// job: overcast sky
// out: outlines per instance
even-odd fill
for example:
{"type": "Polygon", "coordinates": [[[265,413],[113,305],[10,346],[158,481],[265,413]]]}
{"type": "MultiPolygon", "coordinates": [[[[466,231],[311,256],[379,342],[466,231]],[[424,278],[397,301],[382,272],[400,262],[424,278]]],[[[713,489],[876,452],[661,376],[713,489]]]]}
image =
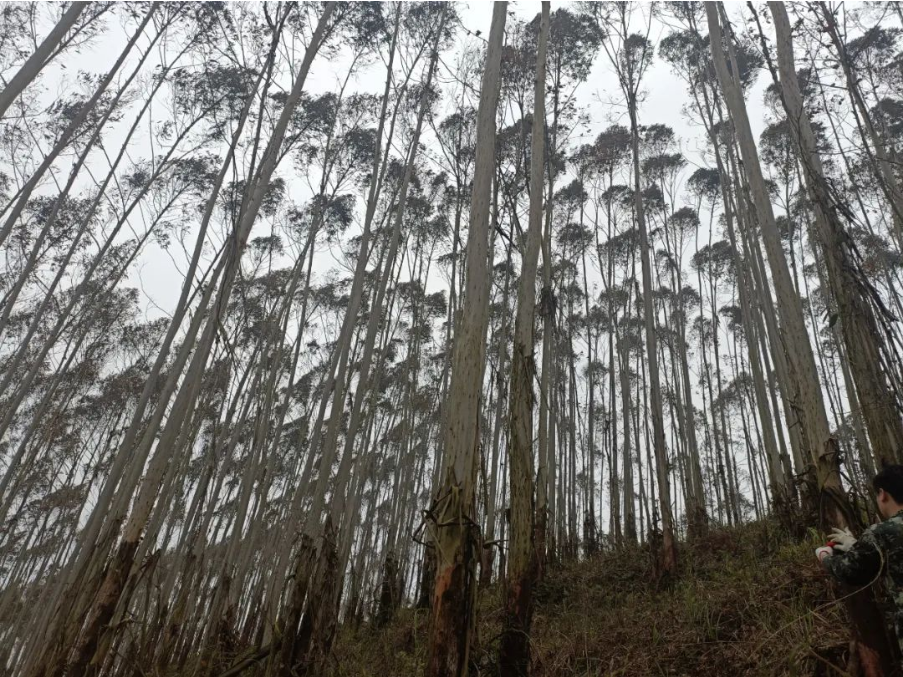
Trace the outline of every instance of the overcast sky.
{"type": "MultiPolygon", "coordinates": [[[[662,123],[674,129],[680,141],[681,148],[689,163],[687,174],[702,163],[700,151],[705,147],[702,130],[690,122],[683,111],[688,99],[685,83],[671,72],[669,65],[658,57],[658,43],[671,29],[655,18],[649,37],[656,47],[656,56],[644,79],[644,99],[640,113],[641,124],[662,123]]],[[[590,141],[603,129],[613,123],[626,124],[620,93],[605,53],[600,51],[587,81],[578,88],[576,96],[579,105],[587,112],[588,124],[571,137],[573,146],[590,141]]],[[[165,252],[151,245],[142,257],[131,276],[131,283],[140,288],[144,296],[143,305],[149,319],[173,306],[183,283],[179,270],[186,268],[177,251],[165,252]]],[[[118,28],[121,18],[106,18],[110,25],[103,39],[78,54],[69,56],[60,64],[56,64],[44,78],[45,96],[52,99],[56,92],[70,87],[74,73],[80,70],[101,74],[127,38],[127,32],[118,28]]],[[[329,60],[319,57],[314,62],[306,90],[312,93],[334,90],[338,78],[344,75],[342,58],[329,60]]],[[[459,3],[461,22],[470,33],[489,34],[492,6],[490,2],[459,3]]],[[[761,73],[748,96],[753,131],[757,135],[766,126],[761,95],[768,81],[761,73]]],[[[384,80],[384,71],[380,63],[359,74],[352,89],[380,93],[384,80]]],[[[540,11],[540,2],[511,2],[508,9],[519,19],[530,20],[540,11]]],[[[319,276],[338,265],[335,253],[325,249],[317,255],[315,270],[319,276]]],[[[638,13],[631,28],[642,32],[650,10],[650,3],[638,3],[638,13]]],[[[130,148],[129,157],[135,159],[148,156],[145,136],[144,149],[140,140],[130,148]]],[[[729,11],[742,26],[742,14],[747,11],[744,3],[730,3],[729,11]]],[[[455,62],[455,47],[443,56],[443,63],[451,67],[455,62]]],[[[570,6],[575,3],[551,2],[551,9],[570,6]]],[[[292,169],[286,162],[276,175],[291,173],[292,169]]],[[[460,32],[461,43],[475,40],[460,32]]],[[[291,199],[301,203],[304,197],[294,194],[291,199]]],[[[105,135],[113,143],[116,134],[105,135]]],[[[119,123],[120,134],[127,123],[119,123]]]]}
{"type": "MultiPolygon", "coordinates": [[[[684,110],[689,101],[686,85],[658,55],[658,44],[672,30],[660,20],[654,20],[649,36],[655,47],[655,57],[643,80],[643,101],[640,113],[641,125],[662,124],[673,128],[688,164],[685,177],[703,163],[702,151],[705,147],[703,131],[689,120],[684,110]]],[[[180,248],[172,246],[168,252],[152,243],[144,252],[130,275],[129,284],[141,290],[141,308],[147,319],[156,319],[174,306],[184,281],[185,258],[180,248]]],[[[121,29],[121,11],[104,18],[109,25],[102,38],[80,52],[53,63],[40,82],[47,105],[61,93],[73,90],[76,72],[83,71],[98,75],[106,71],[134,29],[135,21],[129,21],[126,29],[121,29]]],[[[626,124],[625,110],[617,83],[604,51],[599,51],[587,81],[577,89],[576,98],[587,119],[586,125],[570,136],[571,149],[594,140],[600,131],[614,123],[626,124]]],[[[454,67],[457,49],[477,39],[466,34],[489,36],[492,7],[491,2],[471,2],[459,4],[459,12],[465,31],[459,31],[455,46],[442,56],[443,68],[454,67]]],[[[349,59],[319,57],[314,62],[305,90],[312,95],[335,90],[338,79],[344,77],[349,59]]],[[[764,71],[747,93],[751,124],[756,138],[767,124],[762,94],[770,79],[764,71]]],[[[378,63],[358,74],[350,90],[381,93],[385,77],[382,64],[378,63]]],[[[291,200],[300,205],[310,196],[290,159],[275,172],[289,181],[291,200]]],[[[334,250],[323,245],[316,256],[314,285],[342,265],[334,250]]],[[[528,22],[540,11],[540,2],[511,2],[508,7],[515,17],[528,22]]],[[[149,136],[144,132],[129,148],[128,161],[134,162],[150,156],[149,136]]],[[[106,148],[117,148],[133,118],[128,117],[104,134],[106,148]]],[[[739,31],[745,25],[746,3],[729,3],[729,12],[739,31]]],[[[638,4],[632,29],[643,33],[651,4],[638,4]]],[[[89,168],[96,178],[102,176],[109,166],[96,152],[89,168]]],[[[154,121],[164,120],[168,114],[162,102],[154,104],[154,121]]],[[[429,283],[430,292],[443,286],[443,276],[434,274],[429,283]]],[[[44,35],[52,23],[51,10],[44,6],[44,35]]],[[[427,133],[425,157],[438,155],[427,133]]],[[[261,224],[252,235],[268,235],[269,224],[261,224]]],[[[552,11],[575,3],[552,2],[552,11]]],[[[140,218],[135,216],[135,231],[145,231],[140,218]]],[[[439,78],[448,80],[451,73],[440,68],[439,78]]],[[[192,232],[185,242],[189,249],[194,245],[192,232]]],[[[61,166],[56,178],[65,177],[66,168],[61,166]]],[[[150,60],[149,66],[160,60],[158,55],[150,60]]],[[[87,179],[82,179],[82,187],[90,186],[87,179]]],[[[290,258],[286,257],[282,265],[290,265],[290,258]]],[[[699,240],[708,239],[703,231],[699,240]]]]}

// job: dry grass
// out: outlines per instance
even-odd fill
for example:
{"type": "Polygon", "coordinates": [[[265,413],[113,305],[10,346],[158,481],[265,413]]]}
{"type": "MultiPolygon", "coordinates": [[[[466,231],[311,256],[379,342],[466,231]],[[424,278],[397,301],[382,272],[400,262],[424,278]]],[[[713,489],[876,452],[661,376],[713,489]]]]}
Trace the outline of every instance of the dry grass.
{"type": "MultiPolygon", "coordinates": [[[[796,544],[781,536],[771,523],[757,523],[736,529],[715,531],[693,544],[682,544],[680,577],[667,589],[653,583],[648,550],[640,548],[603,554],[588,560],[551,568],[537,592],[533,629],[533,674],[538,677],[578,676],[708,676],[839,675],[847,654],[847,632],[842,609],[832,601],[830,590],[812,555],[815,539],[796,544]]],[[[334,677],[375,675],[400,677],[422,673],[428,613],[402,610],[391,626],[379,632],[367,627],[341,631],[334,648],[334,677]]],[[[501,625],[501,597],[498,588],[482,592],[479,601],[479,642],[474,651],[472,674],[493,675],[498,672],[495,662],[501,625]]]]}

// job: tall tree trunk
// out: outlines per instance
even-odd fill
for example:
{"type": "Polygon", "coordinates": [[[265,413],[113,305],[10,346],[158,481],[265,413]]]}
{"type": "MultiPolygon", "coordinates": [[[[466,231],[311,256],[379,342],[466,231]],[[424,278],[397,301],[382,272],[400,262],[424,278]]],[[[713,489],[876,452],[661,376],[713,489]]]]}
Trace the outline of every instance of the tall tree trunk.
{"type": "Polygon", "coordinates": [[[529,673],[530,653],[529,639],[532,616],[532,588],[535,580],[533,466],[533,381],[535,374],[533,347],[535,292],[538,258],[542,236],[546,58],[549,29],[549,3],[543,1],[537,53],[531,145],[529,220],[519,281],[509,398],[510,537],[504,630],[501,639],[499,664],[501,676],[523,677],[529,673]]]}
{"type": "Polygon", "coordinates": [[[815,483],[824,502],[823,513],[831,524],[844,524],[850,519],[847,502],[840,483],[836,441],[831,437],[814,357],[799,298],[795,294],[753,137],[740,87],[729,72],[723,46],[721,28],[716,3],[709,3],[706,7],[713,57],[718,77],[738,140],[772,273],[776,293],[784,340],[796,393],[792,399],[799,414],[806,449],[815,472],[815,483]]]}
{"type": "MultiPolygon", "coordinates": [[[[830,433],[816,366],[799,299],[795,294],[780,239],[739,84],[729,72],[724,50],[718,3],[709,3],[705,5],[716,72],[733,122],[772,271],[792,376],[797,389],[796,400],[804,435],[804,444],[815,470],[815,479],[820,501],[820,513],[828,524],[842,527],[855,523],[850,505],[840,481],[837,443],[830,433]]],[[[883,626],[878,610],[869,594],[859,594],[846,599],[856,631],[858,656],[867,674],[877,676],[889,673],[890,647],[875,630],[883,626]]],[[[732,55],[732,60],[736,74],[736,60],[732,55]]]]}
{"type": "Polygon", "coordinates": [[[58,22],[37,48],[7,83],[0,93],[0,118],[2,118],[7,110],[21,93],[37,76],[60,44],[65,35],[74,25],[82,12],[89,3],[77,1],[71,3],[58,22]]]}
{"type": "MultiPolygon", "coordinates": [[[[508,425],[504,412],[505,399],[504,395],[507,346],[510,334],[509,307],[509,296],[512,275],[506,273],[502,298],[503,315],[499,332],[497,348],[499,356],[496,383],[496,398],[491,446],[492,450],[492,464],[488,503],[485,519],[485,528],[480,577],[480,587],[486,587],[491,583],[496,549],[498,545],[495,541],[496,532],[498,483],[501,459],[502,428],[508,425]]],[[[507,253],[507,270],[511,272],[511,262],[512,246],[509,242],[507,253]]]]}
{"type": "Polygon", "coordinates": [[[622,403],[623,451],[622,459],[623,465],[623,534],[628,544],[635,545],[637,541],[635,498],[635,490],[633,476],[633,471],[635,462],[634,457],[640,455],[637,447],[635,454],[631,454],[631,424],[632,410],[629,365],[629,355],[616,323],[614,330],[617,336],[618,368],[622,403]]]}
{"type": "Polygon", "coordinates": [[[884,368],[889,356],[881,337],[885,329],[880,323],[880,314],[887,313],[877,291],[866,278],[856,261],[855,247],[840,217],[853,218],[850,210],[828,183],[808,115],[805,110],[796,74],[790,23],[783,3],[769,2],[774,21],[782,98],[790,128],[804,171],[804,179],[814,208],[816,226],[827,274],[828,285],[836,304],[839,323],[859,401],[876,459],[882,465],[900,462],[903,458],[903,423],[899,414],[899,404],[888,383],[884,368]]]}
{"type": "MultiPolygon", "coordinates": [[[[179,299],[168,330],[133,411],[129,426],[120,440],[105,482],[85,527],[78,533],[74,559],[53,588],[51,600],[37,626],[46,632],[35,632],[34,646],[41,646],[42,641],[63,636],[61,625],[68,619],[71,608],[77,606],[73,599],[80,581],[82,589],[88,577],[87,571],[101,543],[109,544],[116,535],[100,536],[104,521],[114,514],[113,525],[117,529],[122,518],[113,502],[115,492],[127,469],[131,469],[125,480],[129,496],[136,485],[137,477],[144,465],[149,446],[135,448],[142,425],[159,426],[159,419],[153,417],[149,423],[144,415],[153,396],[157,395],[161,403],[158,412],[165,408],[175,387],[190,350],[181,349],[174,363],[170,366],[163,392],[158,394],[156,385],[166,363],[170,350],[189,306],[197,269],[205,243],[205,236],[216,206],[221,187],[229,170],[254,98],[249,95],[241,112],[227,153],[205,207],[194,249],[179,299]]],[[[50,652],[32,651],[33,657],[25,668],[28,673],[41,674],[53,659],[50,652]]],[[[197,312],[183,340],[183,345],[191,347],[204,316],[202,312],[197,312]]],[[[205,308],[220,270],[219,265],[214,271],[202,303],[205,308]]],[[[263,67],[251,91],[256,92],[268,69],[263,67]]],[[[278,41],[274,36],[268,60],[271,67],[278,41]]]]}
{"type": "Polygon", "coordinates": [[[639,133],[636,95],[627,94],[631,126],[631,140],[633,160],[634,201],[640,240],[640,251],[643,285],[644,326],[646,353],[649,369],[651,417],[659,502],[662,524],[662,545],[660,573],[667,578],[677,572],[677,553],[671,504],[669,470],[664,429],[662,398],[658,358],[658,343],[652,279],[650,246],[646,223],[640,176],[639,133]]]}
{"type": "Polygon", "coordinates": [[[101,81],[89,100],[80,106],[77,113],[72,119],[53,147],[43,159],[39,166],[18,193],[14,201],[5,207],[1,214],[7,209],[11,209],[0,231],[0,246],[5,242],[26,206],[32,194],[44,176],[51,168],[53,163],[66,148],[97,106],[115,76],[136,44],[159,7],[159,3],[153,2],[141,22],[117,60],[101,81]]]}
{"type": "Polygon", "coordinates": [[[746,261],[740,254],[734,227],[734,220],[727,191],[728,187],[723,185],[725,201],[725,221],[737,274],[742,320],[755,391],[755,399],[763,432],[766,456],[768,460],[769,478],[775,510],[778,514],[786,519],[791,508],[790,497],[778,450],[767,399],[765,380],[759,355],[757,331],[751,316],[757,312],[749,298],[751,286],[746,261]]]}
{"type": "MultiPolygon", "coordinates": [[[[412,138],[406,167],[394,212],[389,247],[372,304],[358,369],[359,379],[345,438],[344,449],[340,449],[338,438],[344,410],[347,381],[345,374],[350,341],[346,344],[345,359],[340,363],[322,455],[321,468],[329,468],[342,450],[340,463],[332,485],[332,495],[327,510],[325,526],[316,539],[318,558],[314,575],[322,583],[310,587],[307,617],[312,623],[308,647],[303,647],[305,668],[319,675],[330,650],[338,610],[341,568],[337,566],[337,535],[352,469],[353,443],[362,421],[362,408],[368,387],[375,343],[383,312],[391,309],[386,300],[389,283],[393,276],[405,213],[408,191],[413,179],[422,126],[430,107],[429,94],[439,58],[439,48],[449,10],[443,6],[441,18],[435,27],[425,81],[422,88],[417,119],[412,138]]],[[[307,523],[312,535],[316,535],[326,498],[328,472],[321,472],[316,485],[307,523]]],[[[360,294],[348,307],[344,330],[347,326],[349,336],[357,324],[357,316],[361,300],[360,294]]],[[[357,291],[363,292],[363,275],[357,291]]],[[[395,548],[390,540],[388,548],[395,548]]]]}
{"type": "Polygon", "coordinates": [[[495,159],[496,116],[500,85],[500,64],[507,10],[507,2],[495,2],[477,116],[476,156],[467,247],[465,296],[453,346],[451,381],[448,393],[444,479],[436,502],[431,509],[433,537],[437,559],[426,675],[430,677],[459,677],[467,674],[470,648],[475,621],[476,561],[481,547],[475,512],[475,478],[479,448],[479,405],[483,376],[489,293],[488,227],[495,159]]]}
{"type": "Polygon", "coordinates": [[[855,120],[862,142],[862,148],[873,166],[875,176],[882,191],[886,197],[892,214],[893,233],[896,237],[898,246],[903,246],[903,189],[894,171],[894,163],[872,121],[860,88],[861,79],[853,71],[851,59],[847,53],[834,11],[825,2],[814,3],[820,12],[822,22],[820,26],[831,41],[837,53],[837,60],[844,74],[855,120]],[[871,151],[868,144],[872,145],[871,151]]]}
{"type": "MultiPolygon", "coordinates": [[[[88,670],[104,632],[110,631],[107,626],[128,580],[142,533],[145,527],[173,450],[167,447],[175,441],[177,425],[167,425],[156,453],[143,480],[131,514],[124,528],[123,535],[96,595],[84,617],[81,630],[70,652],[65,671],[74,677],[80,677],[88,670]]],[[[292,88],[262,158],[254,186],[246,195],[247,199],[234,239],[223,259],[228,262],[215,303],[214,318],[218,317],[225,307],[238,267],[241,255],[260,208],[279,157],[279,151],[291,116],[299,101],[310,66],[322,42],[336,4],[328,3],[323,11],[292,88]]],[[[200,371],[208,356],[217,323],[215,319],[210,319],[187,374],[176,406],[192,405],[200,380],[200,371]]]]}

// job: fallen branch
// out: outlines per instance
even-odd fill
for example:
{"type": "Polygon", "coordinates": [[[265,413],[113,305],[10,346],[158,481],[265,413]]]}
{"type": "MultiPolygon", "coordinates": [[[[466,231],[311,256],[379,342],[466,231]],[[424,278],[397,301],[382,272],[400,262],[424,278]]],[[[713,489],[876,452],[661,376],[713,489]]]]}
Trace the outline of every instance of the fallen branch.
{"type": "Polygon", "coordinates": [[[272,648],[272,644],[266,646],[256,650],[221,674],[219,677],[234,677],[265,658],[270,654],[272,648]]]}
{"type": "Polygon", "coordinates": [[[830,661],[821,656],[810,647],[807,647],[807,654],[811,657],[816,659],[838,674],[845,677],[851,677],[850,673],[840,668],[830,661]]]}

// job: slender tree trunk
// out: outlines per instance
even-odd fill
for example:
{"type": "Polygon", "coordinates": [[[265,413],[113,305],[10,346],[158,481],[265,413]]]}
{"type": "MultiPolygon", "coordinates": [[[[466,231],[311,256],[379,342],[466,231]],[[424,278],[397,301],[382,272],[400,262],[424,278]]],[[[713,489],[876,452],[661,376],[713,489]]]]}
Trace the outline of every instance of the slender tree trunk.
{"type": "MultiPolygon", "coordinates": [[[[495,542],[497,515],[498,476],[500,471],[501,455],[502,429],[509,425],[504,413],[505,399],[504,395],[507,346],[510,334],[509,309],[509,299],[511,275],[506,273],[502,301],[503,314],[497,347],[499,356],[496,383],[496,397],[492,438],[491,442],[492,454],[492,465],[484,542],[481,564],[480,587],[486,587],[491,583],[496,549],[499,545],[495,542]]],[[[507,256],[507,269],[511,271],[511,245],[509,244],[507,256]]],[[[510,457],[510,447],[507,451],[510,457]]]]}
{"type": "Polygon", "coordinates": [[[813,3],[817,8],[821,18],[820,26],[831,41],[837,53],[837,60],[844,74],[856,124],[862,141],[862,148],[873,165],[875,176],[882,191],[886,196],[892,215],[893,232],[899,245],[903,244],[903,189],[894,171],[894,164],[872,121],[860,88],[861,79],[854,71],[837,23],[835,12],[824,2],[813,3]],[[868,144],[872,145],[871,151],[868,144]]]}
{"type": "Polygon", "coordinates": [[[677,553],[674,531],[670,492],[669,468],[664,429],[662,399],[658,358],[658,344],[652,280],[650,247],[641,192],[639,147],[639,128],[637,120],[637,102],[635,96],[627,96],[630,115],[633,159],[634,199],[637,223],[640,239],[640,252],[642,268],[646,357],[649,367],[650,395],[653,441],[659,502],[662,524],[661,574],[666,578],[677,573],[677,553]]]}
{"type": "MultiPolygon", "coordinates": [[[[792,374],[797,388],[796,400],[804,435],[804,445],[810,455],[821,503],[820,512],[827,523],[840,528],[855,523],[850,505],[840,481],[837,443],[830,433],[816,367],[799,300],[795,295],[783,251],[739,84],[729,72],[723,48],[719,6],[711,2],[706,9],[715,68],[733,121],[771,266],[792,374]]],[[[890,647],[874,629],[883,626],[876,605],[867,593],[848,598],[847,605],[854,623],[859,659],[868,675],[890,674],[890,647]]]]}
{"type": "Polygon", "coordinates": [[[806,448],[816,475],[816,485],[825,502],[823,513],[830,523],[844,524],[850,519],[847,502],[840,483],[836,441],[831,437],[815,362],[799,299],[795,294],[780,239],[740,88],[729,72],[723,48],[717,5],[713,3],[706,6],[713,55],[717,73],[735,129],[767,252],[776,291],[785,345],[787,350],[795,389],[795,405],[799,413],[806,448]]]}
{"type": "MultiPolygon", "coordinates": [[[[619,357],[618,371],[620,378],[620,386],[622,402],[623,453],[622,457],[623,467],[623,505],[624,537],[629,544],[633,545],[637,544],[637,538],[635,504],[635,490],[633,478],[634,459],[631,450],[631,427],[630,422],[633,415],[632,410],[629,368],[629,356],[623,344],[623,340],[618,333],[617,344],[617,350],[619,357]]],[[[615,325],[616,334],[619,328],[615,325]]],[[[639,448],[635,453],[639,455],[639,448]]]]}
{"type": "Polygon", "coordinates": [[[831,187],[826,178],[808,115],[805,111],[796,73],[789,18],[783,3],[769,2],[774,20],[782,97],[790,127],[804,171],[804,178],[815,212],[815,223],[826,269],[828,285],[837,304],[838,318],[859,402],[877,461],[882,465],[901,462],[903,453],[903,428],[897,400],[888,383],[883,367],[888,358],[882,335],[885,330],[880,324],[881,314],[887,313],[877,291],[866,278],[855,260],[854,245],[840,217],[852,217],[851,211],[831,187]]]}
{"type": "Polygon", "coordinates": [[[549,29],[549,2],[543,2],[537,54],[531,140],[530,190],[529,221],[519,281],[509,400],[510,531],[505,621],[500,647],[499,668],[502,676],[522,677],[529,673],[530,655],[529,639],[532,616],[532,588],[535,580],[533,466],[533,381],[535,374],[533,339],[536,274],[542,235],[546,58],[549,29]]]}
{"type": "MultiPolygon", "coordinates": [[[[148,469],[113,559],[107,569],[95,598],[84,617],[82,629],[70,653],[66,668],[67,674],[77,677],[85,674],[111,618],[128,579],[141,536],[149,516],[172,451],[166,447],[176,440],[168,440],[165,430],[158,449],[148,469]]],[[[236,237],[224,258],[228,263],[216,302],[215,317],[224,309],[236,274],[240,257],[278,161],[280,147],[291,116],[300,99],[307,73],[325,35],[335,4],[330,2],[324,9],[293,86],[263,156],[256,183],[248,196],[248,200],[237,228],[236,237]]],[[[194,356],[181,392],[178,400],[184,399],[183,407],[193,401],[200,378],[200,371],[208,356],[217,322],[211,318],[194,356]]],[[[177,425],[167,426],[175,435],[177,425]]]]}
{"type": "Polygon", "coordinates": [[[42,162],[19,192],[13,203],[7,206],[0,214],[12,207],[0,231],[0,246],[5,242],[26,206],[32,194],[44,176],[50,169],[53,163],[66,148],[94,110],[104,93],[123,64],[159,7],[159,3],[154,2],[150,7],[136,30],[112,67],[101,81],[89,100],[83,104],[50,151],[44,158],[42,162]]]}
{"type": "Polygon", "coordinates": [[[58,22],[37,48],[7,83],[0,93],[0,118],[2,118],[7,110],[26,87],[35,79],[62,41],[67,32],[71,29],[88,3],[79,1],[71,3],[58,22]]]}
{"type": "Polygon", "coordinates": [[[475,512],[475,488],[476,456],[479,452],[479,405],[483,376],[489,292],[488,226],[495,161],[495,127],[500,84],[500,68],[507,2],[495,2],[477,117],[476,157],[467,248],[466,291],[453,347],[451,379],[448,396],[446,430],[446,458],[442,488],[431,511],[437,561],[426,673],[429,677],[456,677],[466,675],[475,620],[476,562],[481,547],[475,512]]]}

